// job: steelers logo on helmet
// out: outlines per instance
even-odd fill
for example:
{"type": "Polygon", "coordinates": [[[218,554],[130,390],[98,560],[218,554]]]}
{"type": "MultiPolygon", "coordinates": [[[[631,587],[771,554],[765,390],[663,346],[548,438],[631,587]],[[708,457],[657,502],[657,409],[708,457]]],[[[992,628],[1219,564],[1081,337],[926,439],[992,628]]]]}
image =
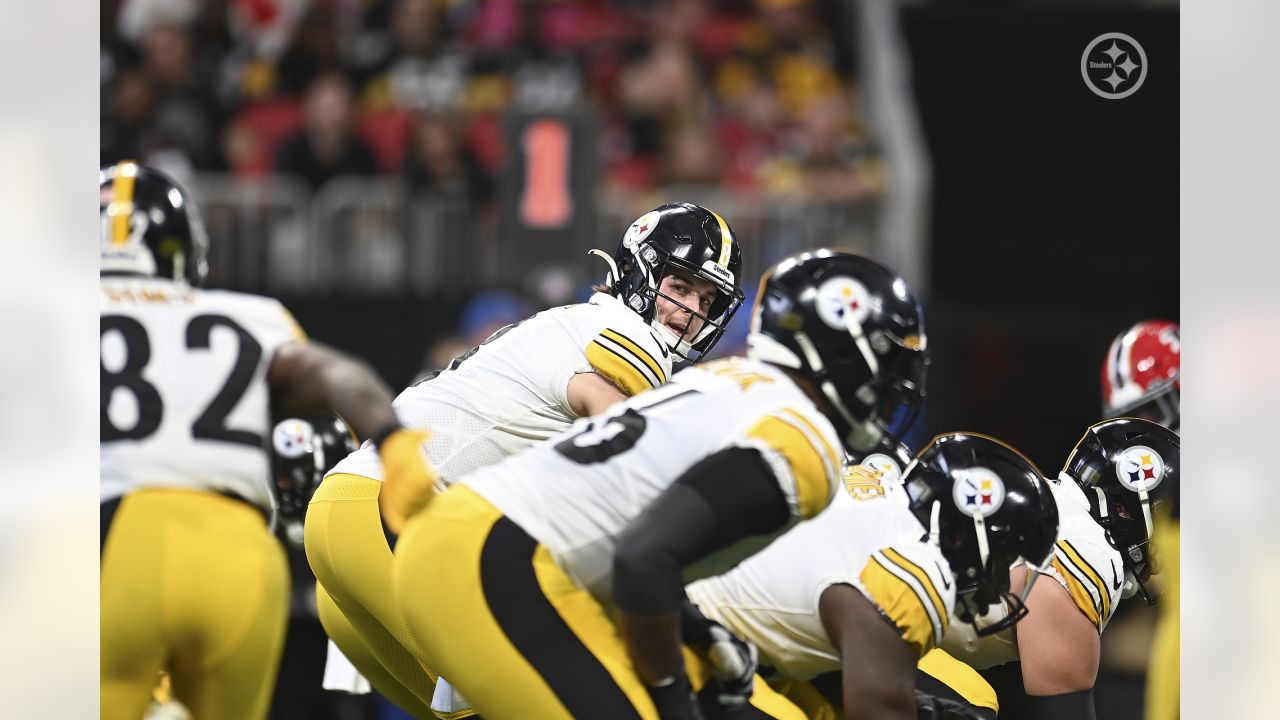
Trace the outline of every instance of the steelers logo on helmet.
{"type": "Polygon", "coordinates": [[[851,277],[845,276],[837,276],[827,280],[818,287],[814,304],[819,317],[830,327],[841,330],[846,329],[850,318],[860,324],[865,321],[870,312],[870,294],[863,284],[851,277]]]}
{"type": "Polygon", "coordinates": [[[1130,447],[1121,453],[1115,465],[1117,476],[1122,485],[1133,491],[1152,490],[1160,484],[1165,474],[1165,464],[1162,457],[1155,451],[1148,447],[1139,445],[1130,447]]]}
{"type": "Polygon", "coordinates": [[[273,432],[273,446],[276,453],[280,456],[286,458],[299,458],[311,451],[314,434],[314,430],[310,424],[296,419],[290,419],[277,424],[273,432]]]}
{"type": "Polygon", "coordinates": [[[1002,504],[1005,496],[1005,488],[1003,482],[997,474],[988,468],[978,466],[970,468],[952,470],[955,481],[953,485],[953,499],[958,509],[964,514],[971,517],[977,516],[988,517],[997,511],[1002,504]]]}
{"type": "Polygon", "coordinates": [[[877,474],[882,484],[897,484],[901,482],[902,474],[899,464],[887,455],[879,453],[874,453],[863,459],[860,465],[871,470],[877,474]]]}
{"type": "Polygon", "coordinates": [[[662,213],[655,210],[644,214],[633,223],[624,234],[623,245],[629,249],[633,249],[651,234],[657,226],[661,218],[662,213]]]}

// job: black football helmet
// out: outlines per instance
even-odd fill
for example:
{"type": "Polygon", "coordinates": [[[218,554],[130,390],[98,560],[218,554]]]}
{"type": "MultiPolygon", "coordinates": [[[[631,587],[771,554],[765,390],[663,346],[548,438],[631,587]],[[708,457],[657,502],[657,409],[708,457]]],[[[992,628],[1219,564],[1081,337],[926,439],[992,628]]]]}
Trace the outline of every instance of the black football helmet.
{"type": "Polygon", "coordinates": [[[196,286],[202,283],[207,273],[208,238],[197,208],[188,193],[173,180],[161,172],[130,160],[100,169],[101,244],[100,271],[103,275],[136,275],[160,277],[196,286]]]}
{"type": "Polygon", "coordinates": [[[1149,603],[1155,603],[1144,587],[1152,572],[1149,550],[1153,529],[1153,516],[1157,508],[1176,499],[1180,446],[1178,434],[1158,423],[1138,418],[1115,418],[1090,426],[1065,463],[1062,474],[1074,481],[1085,491],[1091,514],[1107,532],[1110,540],[1123,557],[1126,577],[1123,593],[1126,598],[1138,591],[1149,603]]]}
{"type": "Polygon", "coordinates": [[[974,433],[950,433],[933,438],[907,469],[903,480],[910,500],[910,508],[947,559],[957,583],[957,618],[974,625],[979,635],[989,635],[1011,627],[1028,613],[1024,602],[1039,573],[1031,573],[1020,596],[1010,593],[1010,567],[1022,560],[1043,571],[1051,561],[1058,530],[1058,508],[1046,481],[1033,463],[1015,449],[995,439],[974,433]],[[1007,607],[1007,614],[979,627],[976,621],[1003,598],[1007,607]]]}
{"type": "Polygon", "coordinates": [[[862,255],[822,249],[791,256],[766,273],[761,282],[748,341],[748,354],[753,358],[799,371],[814,381],[834,410],[829,416],[854,457],[877,451],[892,455],[899,440],[887,429],[891,426],[908,427],[924,403],[928,360],[923,313],[906,282],[887,268],[862,255]]]}
{"type": "Polygon", "coordinates": [[[289,418],[276,423],[272,433],[274,487],[282,516],[293,519],[302,519],[311,498],[323,477],[338,462],[356,449],[357,444],[347,425],[337,417],[289,418]]]}
{"type": "Polygon", "coordinates": [[[645,319],[678,357],[691,362],[699,362],[714,347],[743,301],[740,279],[742,264],[741,249],[736,236],[723,218],[709,209],[689,203],[672,203],[663,205],[643,215],[629,226],[612,258],[600,250],[589,251],[609,262],[610,270],[604,283],[612,294],[645,319]],[[673,272],[680,272],[709,282],[717,289],[716,297],[706,314],[659,292],[662,279],[673,272]],[[656,318],[658,295],[688,311],[689,317],[684,333],[678,336],[656,318]],[[695,317],[702,320],[702,328],[690,338],[689,330],[695,317]]]}

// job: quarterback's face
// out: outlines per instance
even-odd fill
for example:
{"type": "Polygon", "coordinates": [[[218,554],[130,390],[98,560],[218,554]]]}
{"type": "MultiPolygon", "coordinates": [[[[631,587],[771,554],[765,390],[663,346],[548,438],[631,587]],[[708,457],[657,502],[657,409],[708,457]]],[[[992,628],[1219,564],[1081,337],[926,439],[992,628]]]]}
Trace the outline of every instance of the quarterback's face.
{"type": "Polygon", "coordinates": [[[716,298],[715,286],[711,282],[682,273],[673,272],[662,279],[656,301],[656,315],[659,321],[679,337],[691,342],[702,329],[704,322],[703,318],[689,312],[690,308],[705,316],[716,298]]]}

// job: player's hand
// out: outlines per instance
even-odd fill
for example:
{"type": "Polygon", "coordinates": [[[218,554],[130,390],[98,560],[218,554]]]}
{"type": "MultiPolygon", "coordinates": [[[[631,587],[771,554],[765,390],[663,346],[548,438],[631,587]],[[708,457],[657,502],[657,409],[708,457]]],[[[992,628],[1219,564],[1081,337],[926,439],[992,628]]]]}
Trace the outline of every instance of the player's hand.
{"type": "Polygon", "coordinates": [[[758,650],[754,645],[738,637],[718,622],[703,618],[685,639],[693,647],[703,654],[711,666],[711,684],[718,703],[730,709],[738,708],[747,704],[753,692],[753,683],[758,664],[758,650]]]}
{"type": "Polygon", "coordinates": [[[396,428],[379,434],[375,438],[384,470],[384,482],[379,495],[379,506],[383,520],[391,532],[399,534],[410,517],[423,509],[434,495],[437,476],[422,450],[422,445],[429,436],[427,431],[396,428]]]}
{"type": "Polygon", "coordinates": [[[678,675],[672,678],[670,682],[660,686],[651,686],[647,688],[657,710],[661,720],[704,720],[688,678],[682,670],[678,675]]]}
{"type": "Polygon", "coordinates": [[[917,713],[917,720],[987,720],[980,710],[965,703],[958,702],[945,698],[940,698],[916,689],[915,694],[917,713]]]}

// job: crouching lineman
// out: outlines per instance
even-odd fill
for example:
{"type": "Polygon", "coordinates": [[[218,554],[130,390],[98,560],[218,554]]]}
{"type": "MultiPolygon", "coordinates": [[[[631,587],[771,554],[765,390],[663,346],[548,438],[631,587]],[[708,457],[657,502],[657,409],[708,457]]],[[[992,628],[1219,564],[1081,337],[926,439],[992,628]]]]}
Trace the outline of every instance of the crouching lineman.
{"type": "MultiPolygon", "coordinates": [[[[901,356],[920,352],[908,338],[883,335],[875,344],[851,332],[850,313],[885,300],[846,292],[860,284],[841,270],[841,254],[818,250],[788,259],[764,279],[756,307],[750,356],[717,361],[682,371],[667,386],[621,402],[605,414],[579,423],[554,440],[467,476],[409,522],[396,550],[394,591],[410,628],[426,655],[421,660],[450,679],[486,718],[700,718],[691,690],[705,683],[704,668],[681,650],[680,619],[684,579],[721,573],[802,519],[812,518],[829,504],[839,482],[842,442],[853,432],[848,407],[854,393],[885,391],[898,380],[889,373],[861,386],[847,382],[847,359],[868,347],[883,369],[913,365],[901,356]]],[[[750,702],[760,708],[781,697],[757,689],[750,702]]]]}
{"type": "MultiPolygon", "coordinates": [[[[1180,441],[1175,432],[1148,420],[1121,417],[1091,426],[1072,452],[1057,479],[1049,482],[1061,515],[1061,528],[1050,566],[1040,571],[1053,581],[1036,583],[1026,602],[1031,613],[1013,629],[978,637],[972,625],[955,624],[942,646],[948,653],[983,671],[999,696],[1000,718],[1074,719],[1095,717],[1092,691],[1099,665],[1101,634],[1122,598],[1137,594],[1154,603],[1146,587],[1154,566],[1149,552],[1156,509],[1167,503],[1178,476],[1180,441]]],[[[944,685],[957,687],[952,672],[925,667],[926,672],[944,685]]],[[[1034,580],[1034,572],[1015,573],[1014,588],[1022,586],[1024,577],[1034,580]]],[[[946,695],[946,688],[931,682],[929,690],[946,695]]],[[[989,618],[979,618],[979,627],[989,618]]]]}
{"type": "Polygon", "coordinates": [[[289,313],[275,299],[198,288],[206,273],[207,238],[191,196],[163,174],[129,161],[103,170],[100,177],[101,235],[101,718],[142,718],[161,669],[170,673],[173,696],[199,718],[244,720],[266,716],[284,641],[288,604],[288,577],[284,552],[269,530],[274,504],[265,434],[270,430],[270,412],[340,412],[361,436],[374,438],[394,473],[427,473],[416,436],[398,428],[389,391],[365,364],[306,340],[289,313]]]}
{"type": "MultiPolygon", "coordinates": [[[[396,415],[409,427],[429,429],[431,435],[425,445],[443,486],[567,429],[576,418],[598,414],[619,400],[667,382],[674,358],[696,362],[713,348],[742,302],[740,247],[728,223],[716,213],[694,204],[666,204],[638,218],[623,234],[605,282],[589,302],[547,310],[501,330],[438,373],[404,390],[395,401],[396,415]]],[[[381,521],[397,532],[403,521],[396,493],[418,498],[424,489],[384,485],[378,454],[366,446],[342,461],[323,482],[310,505],[305,526],[307,556],[318,580],[320,617],[331,638],[381,693],[418,717],[429,717],[435,683],[415,657],[420,655],[391,599],[391,551],[381,521]]],[[[440,692],[435,709],[453,717],[467,707],[449,692],[440,692]]]]}
{"type": "MultiPolygon", "coordinates": [[[[952,613],[968,622],[1002,598],[1018,607],[1027,594],[1011,595],[1008,568],[1018,561],[1047,566],[1057,531],[1057,510],[1045,480],[1023,455],[994,439],[960,432],[936,437],[909,467],[904,484],[869,485],[857,474],[850,475],[829,509],[813,521],[800,526],[725,575],[693,583],[686,591],[701,612],[759,648],[762,674],[793,681],[806,681],[839,671],[839,691],[828,698],[792,696],[814,718],[830,701],[850,716],[870,718],[915,718],[914,679],[917,662],[943,639],[952,613]]],[[[1012,614],[1004,623],[1017,622],[1020,614],[1012,614]]]]}

